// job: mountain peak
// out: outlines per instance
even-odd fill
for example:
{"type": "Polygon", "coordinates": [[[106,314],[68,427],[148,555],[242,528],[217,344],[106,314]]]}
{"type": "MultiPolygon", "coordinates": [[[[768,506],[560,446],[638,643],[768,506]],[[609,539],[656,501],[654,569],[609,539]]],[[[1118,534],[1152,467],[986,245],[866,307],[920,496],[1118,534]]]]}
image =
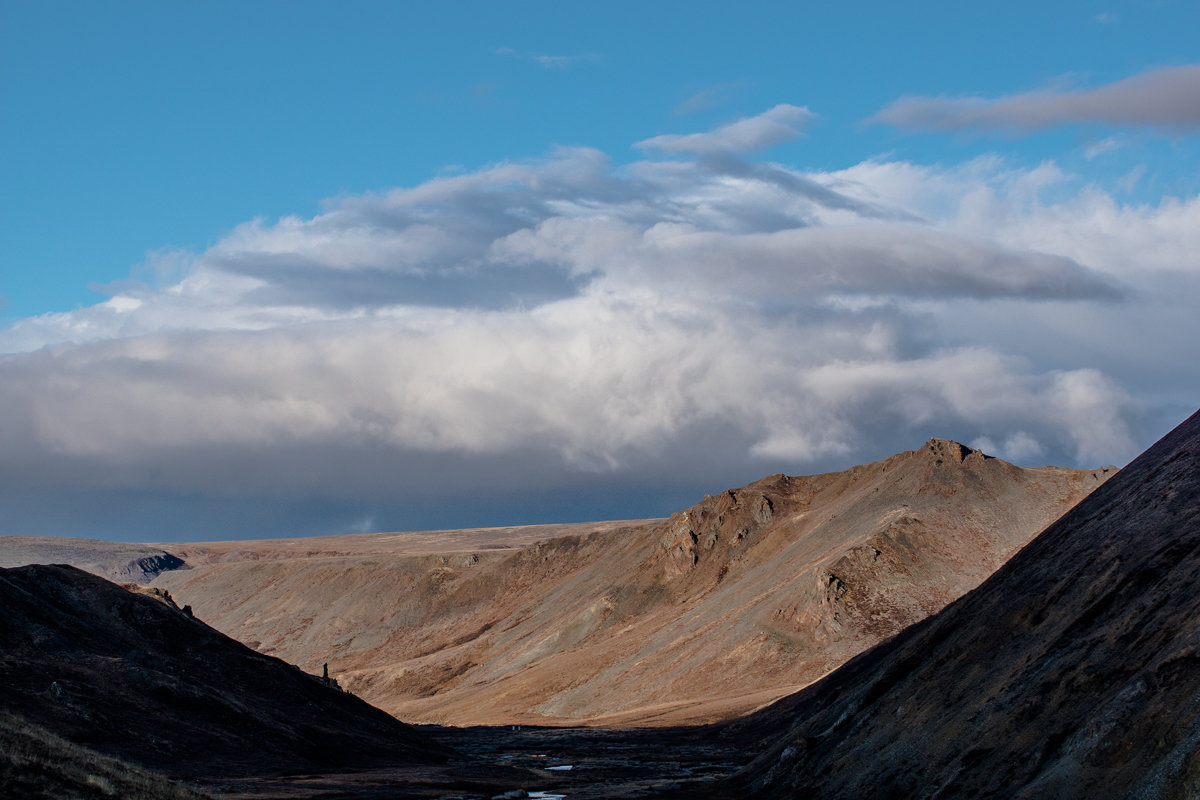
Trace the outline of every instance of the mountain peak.
{"type": "Polygon", "coordinates": [[[1200,596],[1193,590],[1200,581],[1200,415],[1199,411],[1048,528],[977,589],[935,616],[910,628],[798,694],[758,714],[755,724],[783,724],[785,731],[745,770],[732,796],[854,798],[868,796],[1072,798],[1109,797],[1181,798],[1199,796],[1200,688],[1200,596]]]}
{"type": "Polygon", "coordinates": [[[950,461],[954,463],[960,463],[973,455],[978,458],[987,459],[994,458],[957,442],[952,440],[936,438],[931,438],[923,447],[921,452],[935,459],[940,463],[944,461],[950,461]]]}

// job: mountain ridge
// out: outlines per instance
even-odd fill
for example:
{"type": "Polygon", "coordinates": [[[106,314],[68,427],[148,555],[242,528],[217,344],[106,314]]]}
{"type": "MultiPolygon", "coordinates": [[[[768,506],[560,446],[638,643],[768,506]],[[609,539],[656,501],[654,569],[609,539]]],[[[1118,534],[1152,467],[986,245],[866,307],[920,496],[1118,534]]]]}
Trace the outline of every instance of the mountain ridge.
{"type": "Polygon", "coordinates": [[[948,607],[855,659],[820,682],[728,728],[724,736],[764,738],[763,753],[714,796],[858,798],[863,796],[921,798],[1137,798],[1141,800],[1179,800],[1200,796],[1200,621],[1200,420],[1198,411],[1045,531],[979,587],[948,607]]]}
{"type": "Polygon", "coordinates": [[[938,610],[988,575],[1029,538],[1111,475],[1114,469],[1020,468],[949,440],[932,439],[920,448],[844,471],[811,476],[775,475],[711,496],[663,521],[607,528],[499,549],[392,555],[381,537],[377,551],[348,553],[333,544],[312,555],[304,544],[230,543],[189,561],[192,571],[163,573],[154,581],[234,637],[312,669],[324,662],[345,686],[393,714],[416,721],[461,724],[600,724],[601,719],[632,724],[679,724],[729,718],[806,684],[903,626],[938,610]],[[734,685],[716,688],[697,683],[693,676],[714,670],[740,676],[734,685]]]}

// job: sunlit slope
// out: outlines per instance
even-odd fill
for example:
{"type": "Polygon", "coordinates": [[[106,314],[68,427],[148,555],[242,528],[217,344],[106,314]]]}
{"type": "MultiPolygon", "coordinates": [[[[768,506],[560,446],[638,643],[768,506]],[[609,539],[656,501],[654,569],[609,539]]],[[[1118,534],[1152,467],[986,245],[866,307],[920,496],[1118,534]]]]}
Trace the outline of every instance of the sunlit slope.
{"type": "Polygon", "coordinates": [[[491,547],[414,554],[411,544],[340,549],[295,542],[179,550],[194,569],[163,573],[155,581],[229,635],[314,671],[324,663],[345,687],[406,720],[456,723],[575,722],[660,724],[721,718],[752,709],[811,681],[976,586],[1033,536],[1109,477],[1114,470],[1024,469],[942,439],[915,450],[839,473],[802,477],[778,475],[710,497],[666,520],[515,544],[498,534],[491,547]]]}

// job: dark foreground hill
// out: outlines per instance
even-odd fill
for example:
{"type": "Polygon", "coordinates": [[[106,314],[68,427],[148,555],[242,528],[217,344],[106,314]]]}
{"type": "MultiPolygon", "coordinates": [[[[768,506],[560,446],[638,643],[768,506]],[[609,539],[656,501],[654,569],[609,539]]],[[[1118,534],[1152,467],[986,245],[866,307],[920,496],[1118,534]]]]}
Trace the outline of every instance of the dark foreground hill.
{"type": "Polygon", "coordinates": [[[729,729],[725,735],[749,739],[783,729],[719,796],[768,798],[1022,798],[1180,800],[1200,798],[1200,413],[1190,418],[1044,532],[973,593],[854,660],[824,680],[729,729]]]}
{"type": "Polygon", "coordinates": [[[163,776],[72,743],[22,719],[0,712],[0,797],[24,800],[82,800],[86,798],[119,798],[123,800],[204,800],[209,797],[184,784],[169,780],[163,776]]]}
{"type": "Polygon", "coordinates": [[[445,760],[449,752],[381,711],[277,659],[259,654],[208,627],[161,596],[130,591],[71,566],[31,566],[0,570],[0,709],[78,745],[178,776],[271,774],[297,769],[438,763],[445,760]]]}

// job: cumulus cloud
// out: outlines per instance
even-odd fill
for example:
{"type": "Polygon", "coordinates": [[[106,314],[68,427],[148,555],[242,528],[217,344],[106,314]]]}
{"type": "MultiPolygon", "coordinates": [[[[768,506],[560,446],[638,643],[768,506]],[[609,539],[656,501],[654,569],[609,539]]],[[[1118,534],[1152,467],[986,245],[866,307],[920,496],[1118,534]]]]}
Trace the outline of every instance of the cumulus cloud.
{"type": "Polygon", "coordinates": [[[602,271],[604,285],[644,281],[651,270],[660,286],[670,287],[677,296],[699,293],[710,296],[725,285],[725,297],[755,300],[768,296],[797,303],[830,292],[920,297],[1117,298],[1120,292],[1102,277],[1067,258],[1034,252],[1014,253],[992,243],[897,226],[880,226],[857,230],[808,227],[769,232],[734,233],[701,230],[678,223],[660,223],[641,232],[621,225],[551,219],[532,230],[521,230],[496,243],[493,252],[518,263],[556,263],[569,269],[602,271]]]}
{"type": "Polygon", "coordinates": [[[1157,128],[1169,131],[1195,131],[1200,128],[1200,63],[1153,70],[1092,89],[1044,89],[991,99],[975,97],[913,96],[898,99],[873,116],[870,120],[913,130],[948,131],[971,129],[1027,132],[1061,125],[1078,123],[1157,128]]]}
{"type": "Polygon", "coordinates": [[[717,156],[757,152],[800,137],[815,115],[806,108],[785,104],[780,104],[756,116],[736,121],[705,133],[659,135],[637,143],[636,147],[673,154],[689,153],[704,156],[717,156]]]}
{"type": "Polygon", "coordinates": [[[987,454],[998,456],[1017,464],[1024,465],[1038,465],[1038,460],[1044,455],[1044,449],[1038,440],[1024,431],[1018,430],[1002,442],[998,443],[986,436],[977,438],[971,442],[970,446],[987,454]]]}
{"type": "MultiPolygon", "coordinates": [[[[324,502],[330,525],[429,526],[405,514],[422,507],[442,524],[504,522],[485,513],[540,508],[560,518],[669,512],[672,505],[621,506],[620,497],[689,498],[781,470],[796,473],[836,468],[910,447],[935,434],[975,442],[1014,460],[1085,464],[1121,462],[1146,444],[1146,430],[1197,389],[1196,259],[1200,246],[1200,198],[1165,200],[1157,206],[1130,206],[1050,165],[1020,169],[993,157],[945,168],[875,160],[825,174],[745,161],[696,142],[670,151],[701,156],[616,165],[594,149],[562,149],[543,159],[501,164],[411,187],[338,200],[315,217],[248,221],[204,252],[170,259],[170,281],[124,284],[95,306],[22,320],[0,332],[0,506],[69,491],[93,504],[96,497],[221,497],[223,525],[255,498],[323,519],[314,506],[324,502]]],[[[700,136],[733,139],[724,128],[700,136]]]]}

